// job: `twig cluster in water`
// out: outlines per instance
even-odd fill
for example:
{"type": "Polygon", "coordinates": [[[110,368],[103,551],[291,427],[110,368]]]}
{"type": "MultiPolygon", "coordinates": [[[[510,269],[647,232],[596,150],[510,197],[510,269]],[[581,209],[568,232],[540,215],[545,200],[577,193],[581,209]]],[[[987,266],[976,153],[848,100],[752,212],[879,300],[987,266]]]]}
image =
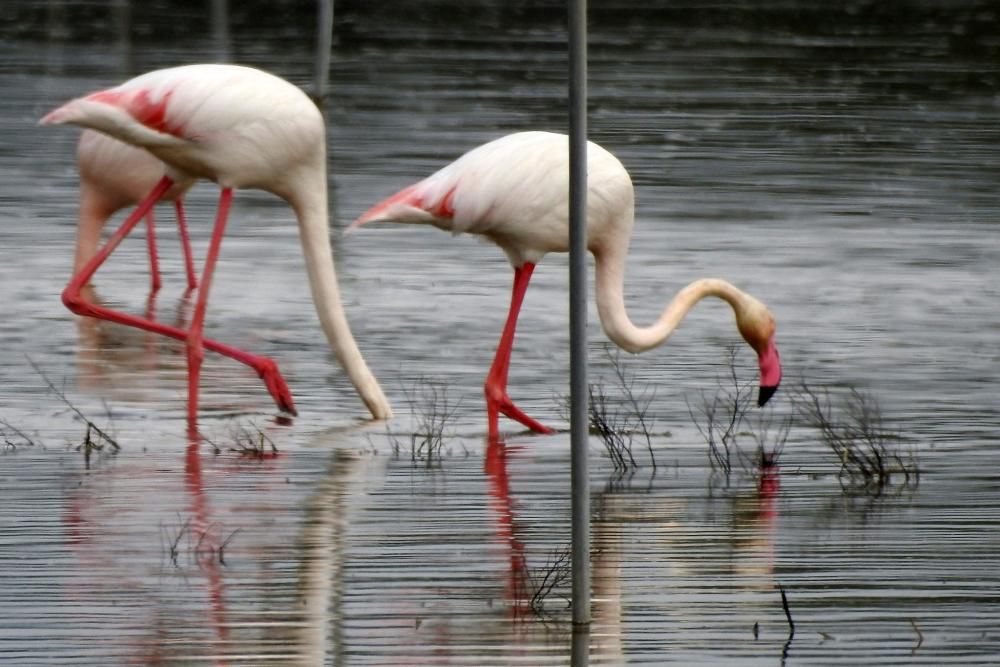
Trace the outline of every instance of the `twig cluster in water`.
{"type": "Polygon", "coordinates": [[[840,463],[839,478],[842,486],[847,490],[878,495],[893,482],[893,477],[903,476],[902,486],[919,483],[919,470],[912,451],[905,460],[898,449],[902,439],[898,431],[885,425],[881,408],[875,398],[852,387],[835,405],[828,390],[814,390],[803,381],[797,392],[793,394],[792,400],[798,414],[811,426],[819,430],[822,440],[834,453],[840,463]]]}
{"type": "MultiPolygon", "coordinates": [[[[104,453],[106,448],[111,454],[117,453],[120,449],[116,439],[107,432],[99,427],[69,400],[65,393],[54,384],[34,361],[28,358],[28,362],[44,381],[49,389],[53,393],[86,425],[86,429],[83,441],[73,449],[77,451],[82,451],[84,455],[85,467],[89,469],[93,452],[104,453]]],[[[108,413],[110,419],[110,411],[108,413]]]]}
{"type": "Polygon", "coordinates": [[[572,570],[571,547],[568,545],[551,552],[544,566],[536,570],[528,570],[528,577],[532,591],[532,596],[530,600],[530,608],[537,614],[545,613],[545,602],[554,591],[560,591],[560,596],[565,602],[567,606],[572,602],[564,589],[571,576],[572,570]]]}
{"type": "MultiPolygon", "coordinates": [[[[554,620],[557,615],[570,609],[572,604],[572,600],[569,588],[571,583],[572,571],[572,546],[568,544],[551,550],[543,566],[536,568],[523,567],[524,575],[530,597],[527,602],[531,611],[537,617],[554,620]],[[561,603],[555,609],[551,604],[553,596],[561,603]]],[[[592,547],[590,555],[592,561],[600,557],[600,549],[592,547]]]]}
{"type": "Polygon", "coordinates": [[[609,402],[602,385],[598,384],[588,384],[589,398],[589,419],[591,431],[600,436],[608,455],[616,471],[625,471],[637,467],[636,461],[632,454],[631,448],[633,437],[633,433],[625,428],[623,414],[609,407],[609,402]]]}
{"type": "Polygon", "coordinates": [[[728,350],[728,375],[726,379],[718,378],[716,391],[713,395],[702,394],[700,403],[694,407],[688,402],[688,411],[696,427],[709,446],[709,460],[713,472],[721,472],[728,482],[735,461],[746,474],[756,475],[762,467],[776,465],[788,436],[791,423],[789,418],[775,424],[771,410],[757,412],[755,419],[750,417],[751,412],[755,412],[752,382],[740,382],[737,373],[737,348],[730,346],[728,350]],[[749,454],[740,444],[740,438],[749,438],[754,444],[753,453],[749,454]]]}
{"type": "MultiPolygon", "coordinates": [[[[436,462],[440,462],[446,440],[446,430],[448,423],[455,415],[459,406],[458,402],[453,403],[448,395],[447,386],[443,383],[420,379],[410,390],[404,390],[404,395],[414,419],[414,431],[409,434],[409,451],[412,462],[422,461],[429,467],[436,462]]],[[[397,435],[387,431],[395,455],[399,455],[403,449],[403,443],[397,435]]]]}
{"type": "MultiPolygon", "coordinates": [[[[240,422],[234,422],[230,429],[230,436],[232,440],[232,446],[228,447],[228,451],[236,453],[245,458],[260,460],[267,458],[272,458],[277,455],[278,449],[274,441],[263,432],[257,425],[252,422],[247,425],[240,422]]],[[[212,443],[217,450],[218,446],[212,443]]]]}
{"type": "Polygon", "coordinates": [[[572,573],[571,545],[567,545],[554,549],[550,552],[544,565],[538,568],[524,568],[524,577],[530,597],[527,602],[532,613],[540,617],[547,617],[569,608],[571,604],[571,598],[567,589],[572,573]],[[547,604],[555,593],[562,603],[558,609],[553,609],[547,604]]]}
{"type": "Polygon", "coordinates": [[[238,528],[234,530],[217,546],[205,545],[206,540],[209,540],[209,533],[211,526],[203,530],[196,530],[192,525],[192,519],[189,518],[174,532],[161,523],[160,530],[161,541],[165,552],[174,566],[179,568],[180,544],[186,535],[187,539],[187,551],[189,559],[199,565],[215,561],[224,566],[226,565],[225,556],[225,549],[238,532],[238,528]]]}
{"type": "Polygon", "coordinates": [[[655,395],[655,390],[645,387],[640,391],[636,391],[634,375],[626,369],[619,350],[605,346],[605,351],[615,375],[618,397],[610,397],[601,382],[593,383],[588,386],[589,399],[588,408],[591,431],[600,437],[616,471],[621,472],[637,468],[638,464],[632,452],[633,439],[638,433],[644,437],[651,465],[655,470],[656,464],[650,431],[652,423],[648,416],[649,407],[655,395]]]}

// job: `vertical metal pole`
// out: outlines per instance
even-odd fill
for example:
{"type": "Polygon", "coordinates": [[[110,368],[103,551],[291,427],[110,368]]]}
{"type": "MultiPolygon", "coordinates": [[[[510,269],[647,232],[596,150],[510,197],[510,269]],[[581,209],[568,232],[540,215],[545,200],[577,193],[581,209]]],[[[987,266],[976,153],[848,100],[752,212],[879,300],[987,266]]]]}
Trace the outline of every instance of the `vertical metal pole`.
{"type": "Polygon", "coordinates": [[[586,259],[587,161],[587,61],[586,0],[569,0],[569,140],[570,180],[569,184],[570,256],[569,266],[570,312],[571,456],[572,576],[572,619],[576,627],[590,624],[590,597],[591,587],[590,564],[589,487],[587,454],[589,433],[588,412],[587,355],[587,263],[586,259]]]}
{"type": "Polygon", "coordinates": [[[131,37],[132,17],[130,0],[113,0],[111,4],[116,42],[118,63],[124,78],[130,78],[136,74],[132,70],[132,58],[131,37]]]}
{"type": "Polygon", "coordinates": [[[228,0],[211,0],[211,29],[214,45],[215,61],[224,63],[231,61],[231,44],[229,28],[229,5],[228,0]]]}
{"type": "Polygon", "coordinates": [[[317,32],[315,82],[314,96],[317,102],[321,107],[325,106],[328,85],[331,54],[334,13],[334,0],[318,0],[317,32]]]}

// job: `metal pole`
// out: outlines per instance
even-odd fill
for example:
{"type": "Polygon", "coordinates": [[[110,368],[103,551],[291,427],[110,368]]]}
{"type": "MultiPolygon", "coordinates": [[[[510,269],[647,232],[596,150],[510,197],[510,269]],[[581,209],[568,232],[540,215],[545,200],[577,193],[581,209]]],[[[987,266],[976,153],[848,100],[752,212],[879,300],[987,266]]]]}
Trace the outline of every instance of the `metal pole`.
{"type": "Polygon", "coordinates": [[[215,58],[216,62],[228,63],[231,59],[231,43],[229,27],[229,5],[228,0],[211,0],[211,22],[212,38],[214,42],[215,58]]]}
{"type": "Polygon", "coordinates": [[[572,562],[572,618],[575,626],[588,626],[591,620],[590,605],[591,580],[590,569],[589,485],[587,456],[589,432],[587,366],[587,262],[586,258],[587,162],[587,99],[586,0],[569,0],[569,138],[570,180],[569,184],[570,256],[569,267],[570,311],[571,470],[572,562]]]}
{"type": "Polygon", "coordinates": [[[331,55],[334,14],[334,0],[318,0],[317,32],[315,82],[314,96],[321,109],[325,104],[327,93],[331,55]]]}

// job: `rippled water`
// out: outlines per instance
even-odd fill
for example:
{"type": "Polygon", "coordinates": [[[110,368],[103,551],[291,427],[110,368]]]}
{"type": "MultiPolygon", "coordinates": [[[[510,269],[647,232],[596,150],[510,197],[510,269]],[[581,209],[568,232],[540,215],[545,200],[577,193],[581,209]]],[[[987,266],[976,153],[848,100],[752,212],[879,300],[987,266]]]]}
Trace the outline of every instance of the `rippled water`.
{"type": "MultiPolygon", "coordinates": [[[[35,127],[36,119],[62,100],[155,67],[226,58],[272,70],[308,88],[314,61],[312,8],[233,6],[224,27],[199,3],[82,3],[12,0],[0,8],[0,175],[0,278],[5,316],[0,322],[0,417],[7,446],[0,460],[0,663],[16,665],[191,664],[567,664],[571,642],[558,586],[541,617],[530,610],[530,595],[569,537],[568,435],[530,436],[509,428],[505,445],[486,445],[481,386],[504,317],[511,272],[501,252],[485,243],[425,229],[377,225],[342,239],[340,229],[369,205],[476,145],[511,130],[564,128],[563,12],[558,3],[337,3],[329,118],[337,267],[354,332],[398,412],[391,424],[371,423],[329,353],[313,313],[291,213],[270,195],[239,192],[212,295],[208,334],[278,359],[302,416],[280,423],[255,375],[210,356],[203,377],[202,442],[189,443],[184,429],[185,369],[182,348],[139,332],[76,319],[58,301],[71,264],[76,208],[73,130],[35,127]],[[409,445],[426,383],[438,382],[455,408],[440,461],[412,462],[409,445]],[[122,450],[82,455],[85,427],[41,375],[87,416],[114,433],[122,450]],[[260,430],[280,452],[263,460],[231,450],[260,430]]],[[[632,318],[650,322],[677,288],[697,276],[724,276],[765,300],[777,316],[787,388],[776,396],[775,417],[790,414],[791,386],[798,380],[835,391],[851,386],[871,393],[920,465],[919,483],[897,481],[878,496],[846,493],[837,481],[837,460],[808,427],[794,425],[776,471],[762,480],[714,476],[688,408],[726,372],[725,347],[738,341],[725,308],[705,303],[663,348],[625,361],[638,386],[653,388],[655,471],[641,445],[635,474],[616,476],[596,437],[593,444],[594,623],[589,640],[593,664],[994,664],[1000,651],[1000,498],[993,446],[1000,430],[997,212],[1000,208],[1000,16],[992,3],[784,3],[591,3],[591,135],[623,160],[637,184],[637,218],[626,288],[632,318]],[[777,586],[784,588],[796,629],[791,641],[777,586]]],[[[565,256],[549,256],[537,270],[524,307],[511,372],[512,395],[530,413],[561,427],[567,360],[565,256]]],[[[135,313],[146,308],[145,244],[127,241],[95,280],[102,300],[135,313]]],[[[185,319],[180,256],[170,223],[160,225],[167,285],[154,302],[158,318],[185,319]]],[[[207,183],[191,193],[190,214],[197,252],[205,248],[216,191],[207,183]]],[[[594,311],[592,378],[614,384],[594,311]]],[[[752,358],[740,347],[738,370],[752,374],[752,358]]]]}

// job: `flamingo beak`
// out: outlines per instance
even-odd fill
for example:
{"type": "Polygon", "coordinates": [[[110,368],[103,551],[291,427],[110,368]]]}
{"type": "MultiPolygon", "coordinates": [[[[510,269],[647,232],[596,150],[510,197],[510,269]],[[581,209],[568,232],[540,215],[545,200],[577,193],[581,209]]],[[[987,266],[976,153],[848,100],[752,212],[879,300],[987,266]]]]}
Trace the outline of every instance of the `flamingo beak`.
{"type": "Polygon", "coordinates": [[[768,342],[763,352],[759,355],[760,381],[758,400],[758,406],[763,407],[777,390],[782,376],[780,358],[772,336],[768,342]]]}

